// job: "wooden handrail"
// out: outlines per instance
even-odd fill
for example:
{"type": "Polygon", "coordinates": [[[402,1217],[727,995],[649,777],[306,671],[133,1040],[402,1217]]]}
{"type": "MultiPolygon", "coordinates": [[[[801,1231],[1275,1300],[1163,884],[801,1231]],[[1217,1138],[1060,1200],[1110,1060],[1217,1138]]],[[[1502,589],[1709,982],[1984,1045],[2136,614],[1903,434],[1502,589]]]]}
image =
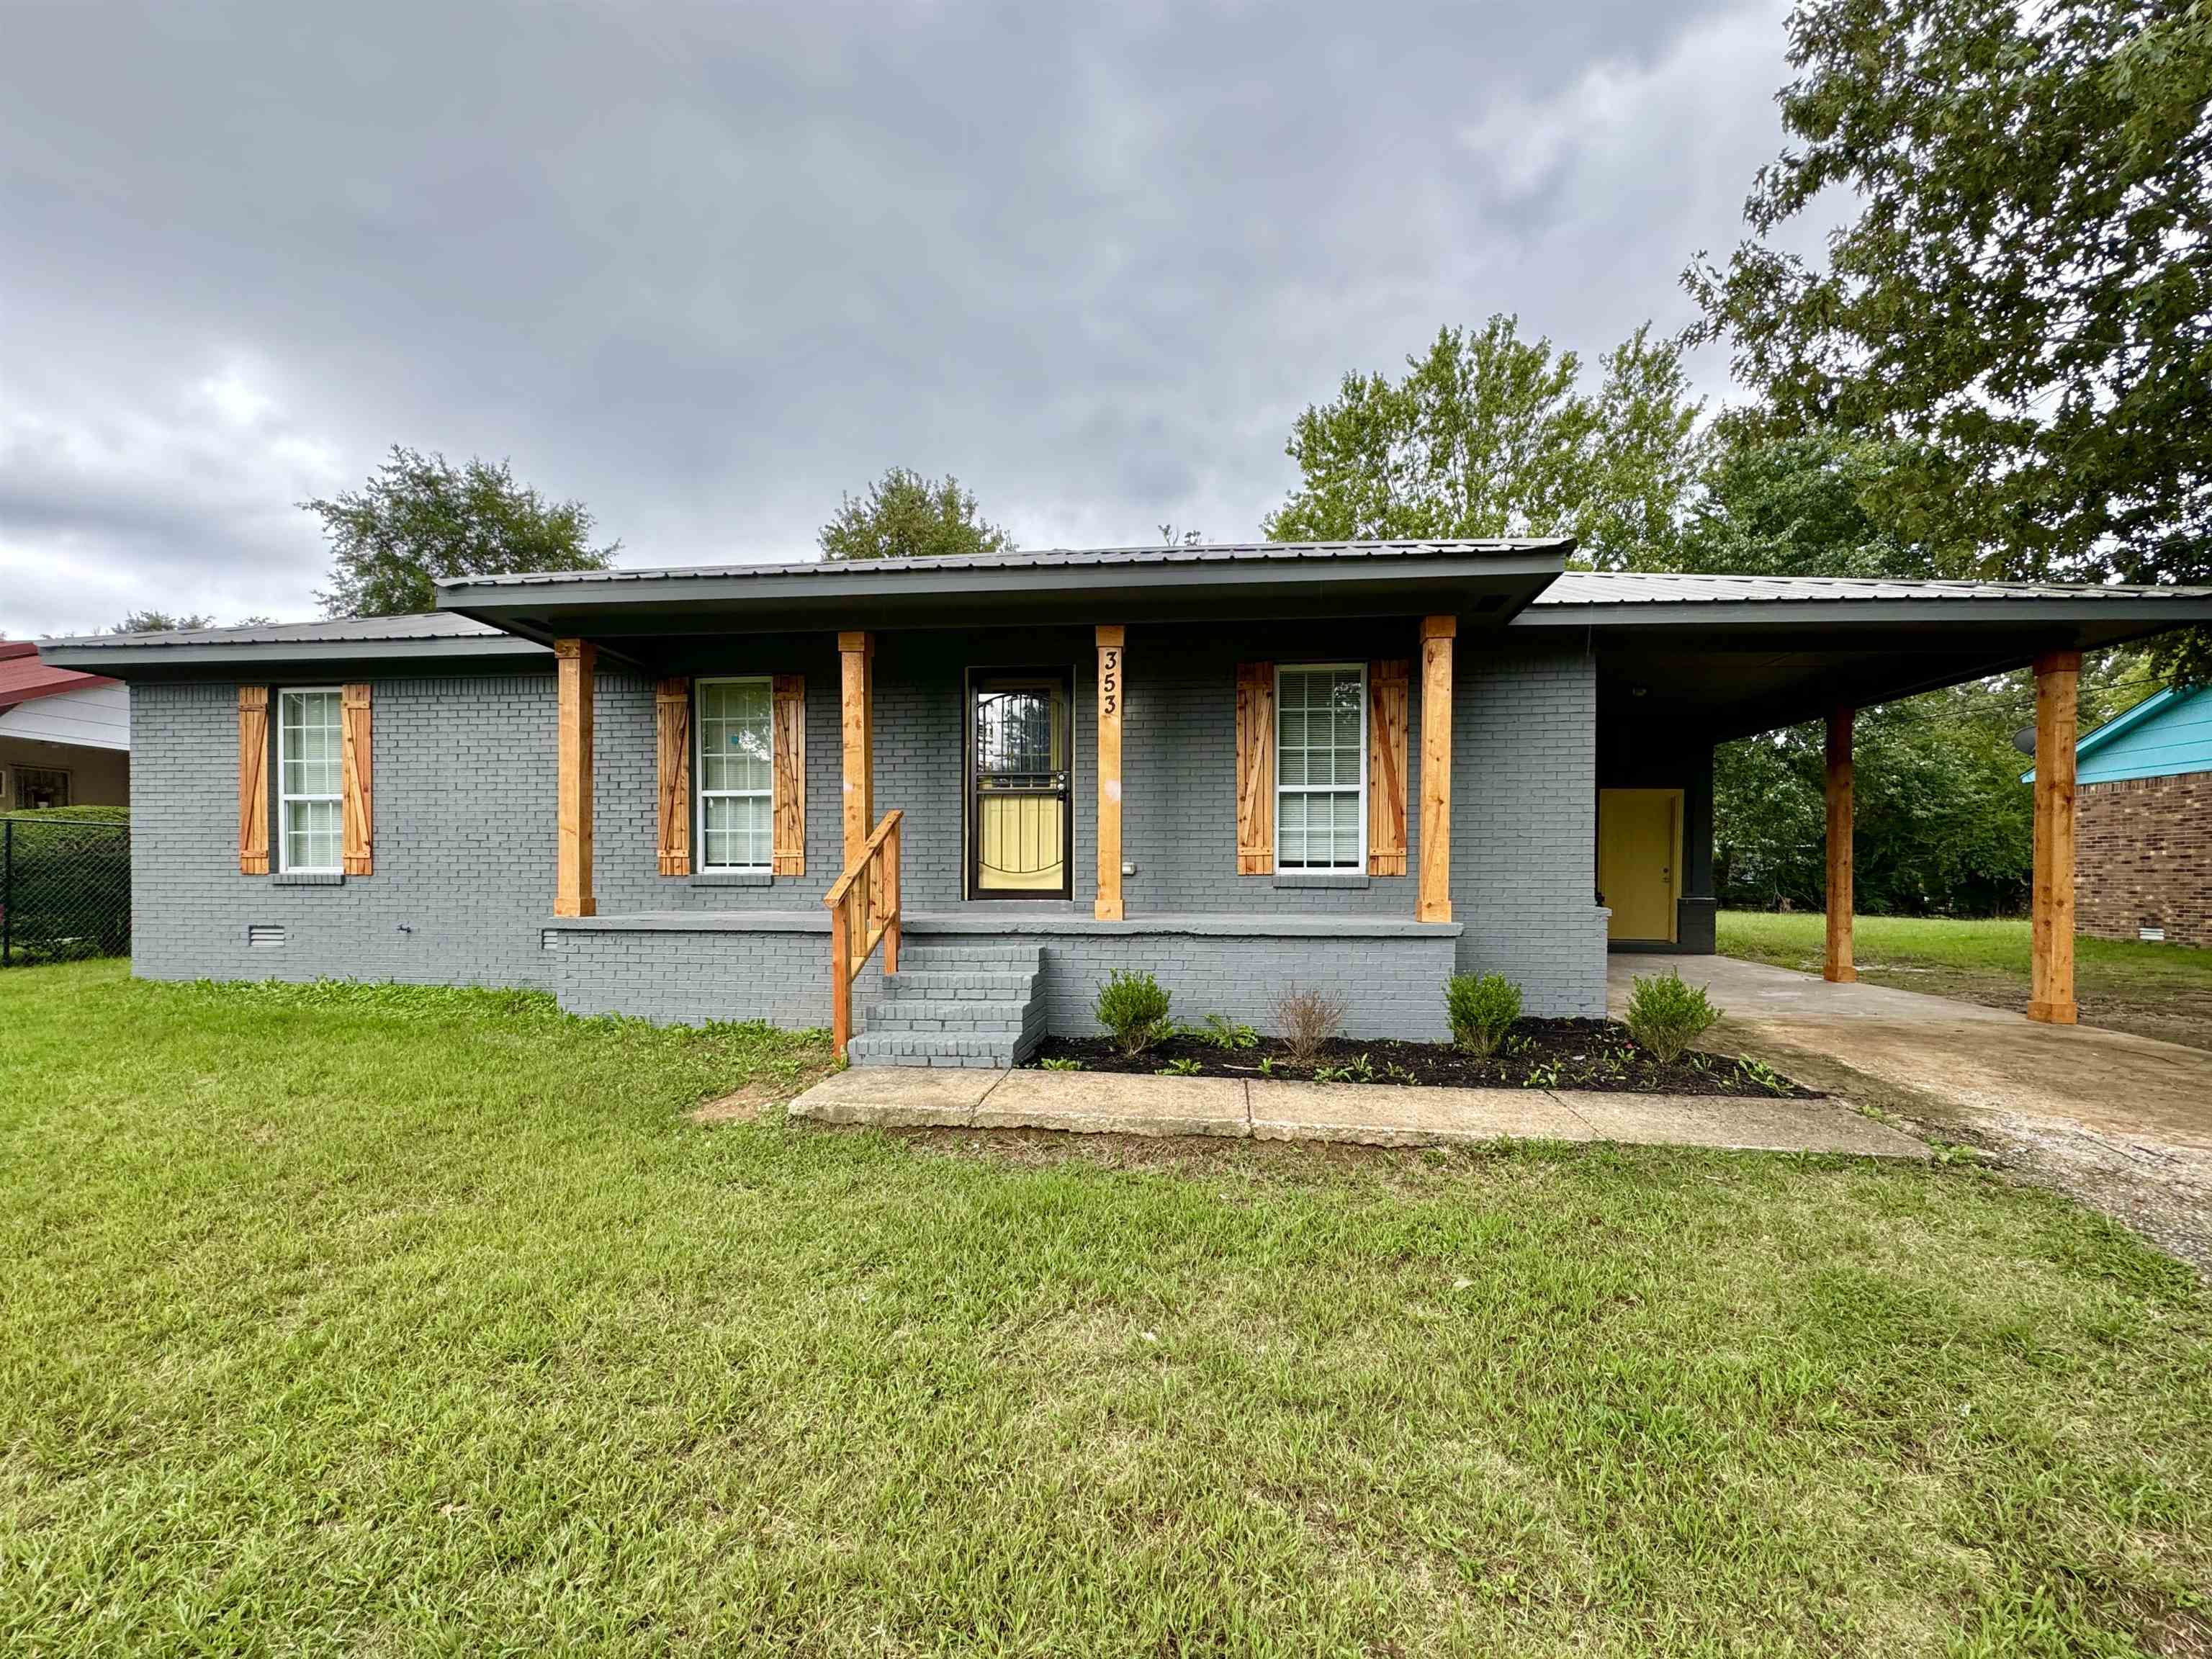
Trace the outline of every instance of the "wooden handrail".
{"type": "Polygon", "coordinates": [[[839,1060],[845,1059],[852,1030],[851,986],[880,942],[884,948],[884,972],[896,972],[901,929],[900,872],[900,827],[902,811],[888,812],[824,897],[824,906],[831,910],[833,1047],[839,1060]]]}
{"type": "Polygon", "coordinates": [[[824,906],[833,908],[842,901],[868,861],[881,847],[902,817],[902,811],[896,810],[886,815],[860,849],[854,860],[824,896],[824,906]]]}

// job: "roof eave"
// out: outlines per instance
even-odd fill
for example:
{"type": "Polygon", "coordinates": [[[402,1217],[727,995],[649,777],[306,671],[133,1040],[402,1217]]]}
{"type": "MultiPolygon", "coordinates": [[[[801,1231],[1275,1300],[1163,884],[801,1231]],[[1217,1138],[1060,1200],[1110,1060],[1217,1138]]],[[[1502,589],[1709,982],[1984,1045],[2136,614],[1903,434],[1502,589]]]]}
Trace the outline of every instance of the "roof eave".
{"type": "Polygon", "coordinates": [[[149,678],[166,669],[293,663],[313,665],[353,661],[415,661],[544,655],[544,647],[532,641],[504,634],[404,640],[270,641],[159,645],[106,645],[87,641],[60,641],[41,644],[41,659],[58,665],[116,678],[149,678]]]}
{"type": "Polygon", "coordinates": [[[2212,597],[2118,595],[2098,596],[1992,594],[1985,596],[1876,599],[1830,598],[1795,600],[1680,599],[1614,602],[1538,602],[1516,617],[1514,625],[1524,627],[1584,627],[1617,625],[1692,629],[1807,624],[1893,626],[1899,623],[1946,625],[1963,621],[2141,623],[2154,630],[2212,622],[2212,597]]]}
{"type": "Polygon", "coordinates": [[[925,613],[954,605],[988,604],[1017,622],[1025,606],[1042,610],[1092,598],[1136,619],[1144,606],[1208,601],[1228,609],[1297,594],[1440,594],[1459,587],[1478,594],[1519,586],[1508,615],[1562,572],[1566,554],[1564,544],[1494,552],[1333,562],[1312,557],[1195,562],[1186,564],[1085,564],[931,568],[857,565],[821,574],[663,575],[639,583],[582,580],[524,585],[467,581],[440,585],[441,608],[543,642],[570,629],[589,635],[594,621],[630,633],[641,623],[665,617],[676,632],[743,631],[749,622],[763,628],[894,625],[903,612],[925,613]]]}

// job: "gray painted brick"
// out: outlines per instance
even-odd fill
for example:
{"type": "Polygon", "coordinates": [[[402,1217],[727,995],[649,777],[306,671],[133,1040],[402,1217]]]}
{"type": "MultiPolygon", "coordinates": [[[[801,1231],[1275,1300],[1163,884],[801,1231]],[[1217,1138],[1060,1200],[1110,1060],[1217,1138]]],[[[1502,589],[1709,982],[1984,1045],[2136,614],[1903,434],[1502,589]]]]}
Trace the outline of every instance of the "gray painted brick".
{"type": "MultiPolygon", "coordinates": [[[[239,875],[235,865],[235,697],[230,683],[143,683],[132,687],[135,972],[155,978],[356,978],[545,988],[572,1008],[678,1020],[753,1017],[799,1026],[828,1023],[828,942],[823,932],[590,933],[552,927],[555,703],[550,672],[382,677],[375,682],[376,872],[313,886],[239,875]],[[283,928],[283,945],[249,946],[248,927],[283,928]]],[[[1357,1034],[1442,1036],[1441,980],[1452,969],[1503,972],[1522,982],[1531,1013],[1596,1014],[1604,1009],[1604,920],[1594,900],[1595,670],[1579,647],[1498,639],[1470,629],[1456,652],[1453,895],[1460,938],[1295,939],[1152,934],[1049,939],[1042,955],[1040,1000],[1053,1030],[1087,1031],[1095,984],[1116,965],[1155,971],[1189,1018],[1216,1011],[1263,1026],[1275,993],[1292,981],[1334,988],[1354,1006],[1357,1034]]],[[[1229,633],[1137,625],[1129,629],[1125,745],[1125,903],[1128,914],[1413,915],[1416,878],[1374,878],[1361,887],[1288,888],[1235,873],[1234,672],[1237,661],[1419,657],[1413,622],[1229,633]]],[[[1073,900],[1022,906],[1024,916],[1090,915],[1095,887],[1093,648],[1089,629],[884,636],[877,656],[877,805],[905,811],[903,892],[909,911],[950,912],[963,903],[962,672],[968,665],[1074,666],[1073,900]]],[[[704,887],[656,871],[652,684],[636,674],[602,672],[595,701],[595,888],[601,914],[756,911],[815,915],[842,859],[837,659],[826,635],[731,642],[726,672],[802,672],[807,680],[808,870],[757,886],[704,887]]],[[[956,975],[991,981],[1008,941],[979,934],[909,945],[914,988],[942,965],[941,945],[961,948],[956,975]]],[[[1418,801],[1419,700],[1416,684],[1410,788],[1418,801]]],[[[854,994],[862,1006],[880,992],[872,963],[854,994]]]]}

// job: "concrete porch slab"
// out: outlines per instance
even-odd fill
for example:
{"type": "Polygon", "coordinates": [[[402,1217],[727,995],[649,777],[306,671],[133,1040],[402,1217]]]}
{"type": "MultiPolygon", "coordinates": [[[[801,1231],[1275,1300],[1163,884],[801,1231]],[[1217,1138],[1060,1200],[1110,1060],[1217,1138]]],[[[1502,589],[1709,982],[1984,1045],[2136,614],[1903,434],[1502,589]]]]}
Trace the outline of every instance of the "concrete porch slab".
{"type": "Polygon", "coordinates": [[[1318,1140],[1401,1146],[1483,1143],[1509,1138],[1588,1142],[1596,1138],[1590,1126],[1559,1098],[1543,1091],[1328,1084],[1283,1080],[1255,1082],[1249,1086],[1252,1134],[1261,1139],[1318,1140]]]}
{"type": "Polygon", "coordinates": [[[974,1118],[975,1127],[1046,1128],[1082,1133],[1162,1136],[1244,1137],[1251,1133],[1243,1081],[1218,1078],[1155,1077],[1019,1070],[1009,1073],[981,1103],[974,1118]]]}
{"type": "Polygon", "coordinates": [[[1626,1143],[1927,1158],[1930,1150],[1918,1139],[1862,1115],[1843,1102],[1587,1092],[1561,1094],[1599,1139],[1626,1143]]]}
{"type": "Polygon", "coordinates": [[[882,1127],[969,1127],[979,1103],[1007,1073],[988,1069],[875,1066],[853,1068],[833,1074],[791,1103],[790,1115],[833,1124],[862,1124],[882,1127]]]}

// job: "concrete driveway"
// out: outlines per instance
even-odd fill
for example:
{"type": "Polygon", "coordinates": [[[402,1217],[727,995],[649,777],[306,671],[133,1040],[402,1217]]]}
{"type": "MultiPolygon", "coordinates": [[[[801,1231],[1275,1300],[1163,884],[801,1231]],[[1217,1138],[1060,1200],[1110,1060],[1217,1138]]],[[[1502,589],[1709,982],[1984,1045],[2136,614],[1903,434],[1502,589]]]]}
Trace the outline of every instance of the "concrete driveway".
{"type": "Polygon", "coordinates": [[[2008,1167],[2092,1204],[2212,1275],[2212,1053],[2094,1027],[2041,1026],[2010,1012],[1870,984],[1831,985],[1814,976],[1723,957],[1616,955],[1608,959],[1609,1000],[1616,1017],[1624,1012],[1635,976],[1675,969],[1690,982],[1705,985],[1728,1018],[1705,1046],[1754,1053],[1801,1080],[1904,1114],[1941,1138],[1972,1144],[1995,1153],[2008,1167]]]}

